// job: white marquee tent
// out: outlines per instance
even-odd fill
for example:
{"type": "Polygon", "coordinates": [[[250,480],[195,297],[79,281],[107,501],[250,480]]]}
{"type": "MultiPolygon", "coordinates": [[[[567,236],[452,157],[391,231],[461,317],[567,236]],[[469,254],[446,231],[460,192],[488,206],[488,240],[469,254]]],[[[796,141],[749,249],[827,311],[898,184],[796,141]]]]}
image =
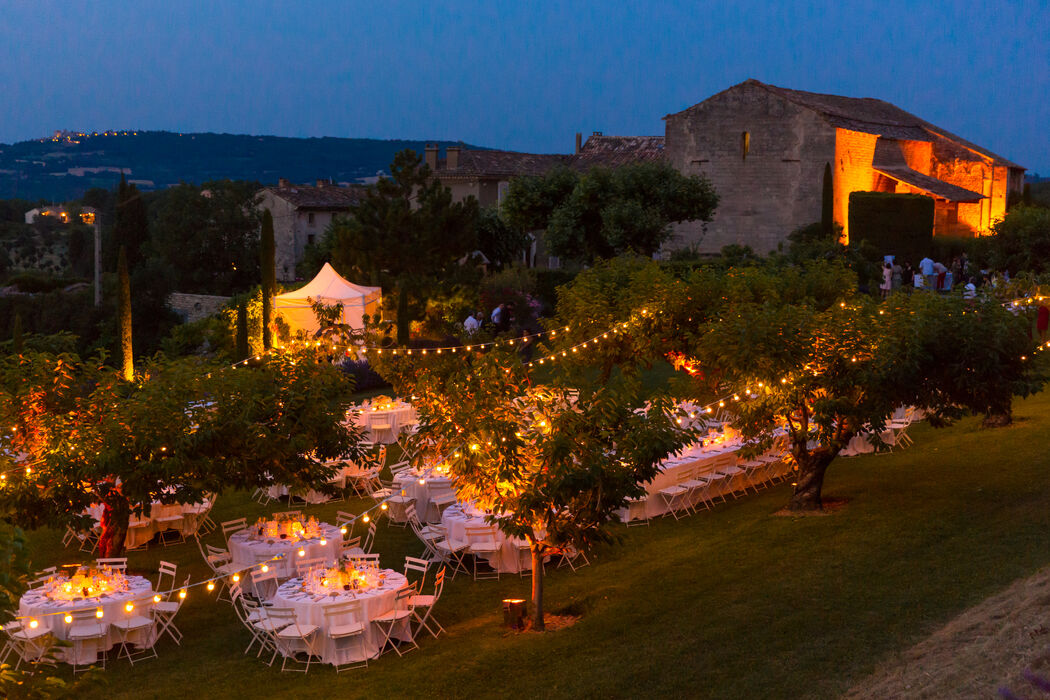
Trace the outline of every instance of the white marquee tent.
{"type": "Polygon", "coordinates": [[[342,322],[356,329],[363,328],[363,315],[368,314],[373,317],[380,313],[382,297],[381,288],[355,285],[339,275],[327,262],[314,279],[299,289],[275,296],[274,310],[280,313],[291,327],[292,331],[303,330],[314,334],[320,327],[310,304],[320,301],[327,306],[342,304],[343,310],[342,322]]]}

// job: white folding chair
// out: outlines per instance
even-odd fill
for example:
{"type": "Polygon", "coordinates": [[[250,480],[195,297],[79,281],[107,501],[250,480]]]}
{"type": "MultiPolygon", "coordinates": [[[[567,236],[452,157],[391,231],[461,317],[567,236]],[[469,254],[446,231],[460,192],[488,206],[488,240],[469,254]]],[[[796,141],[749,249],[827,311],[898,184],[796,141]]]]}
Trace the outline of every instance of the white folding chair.
{"type": "Polygon", "coordinates": [[[572,546],[569,546],[562,549],[561,554],[561,560],[558,565],[558,568],[568,565],[573,572],[582,567],[590,564],[589,560],[584,552],[572,546]],[[581,558],[583,563],[578,563],[581,558]]]}
{"type": "Polygon", "coordinates": [[[118,659],[123,657],[128,659],[129,663],[133,664],[138,660],[158,657],[155,647],[156,631],[154,620],[149,610],[154,601],[151,597],[132,601],[126,604],[117,619],[109,621],[110,627],[117,630],[119,637],[118,659]]]}
{"type": "Polygon", "coordinates": [[[405,556],[404,574],[409,583],[415,586],[417,590],[421,590],[426,578],[430,563],[428,560],[409,556],[405,556]],[[409,572],[418,573],[420,576],[417,581],[411,581],[412,573],[409,572]]]}
{"type": "Polygon", "coordinates": [[[436,639],[440,633],[445,631],[441,625],[432,617],[432,611],[442,594],[446,569],[441,568],[435,576],[434,593],[429,595],[418,594],[410,597],[408,603],[410,611],[418,624],[416,634],[421,629],[425,629],[436,639]],[[437,629],[430,628],[430,624],[434,625],[437,629]]]}
{"type": "Polygon", "coordinates": [[[116,557],[114,558],[100,558],[96,559],[96,566],[100,568],[107,568],[107,567],[116,571],[125,572],[127,568],[127,557],[116,557]]]}
{"type": "Polygon", "coordinates": [[[229,540],[231,535],[239,531],[247,528],[246,518],[242,517],[237,519],[221,522],[221,528],[228,549],[229,547],[229,540]]]}
{"type": "Polygon", "coordinates": [[[262,571],[260,567],[251,571],[252,590],[257,598],[262,601],[267,601],[272,599],[276,595],[279,584],[276,571],[271,568],[267,571],[262,571]]]}
{"type": "Polygon", "coordinates": [[[324,610],[325,624],[325,634],[332,642],[337,654],[349,654],[348,646],[352,643],[356,643],[361,661],[352,661],[348,663],[335,665],[337,673],[347,669],[367,667],[368,663],[368,655],[365,648],[365,638],[366,624],[362,622],[363,616],[361,601],[353,601],[325,606],[324,610]]]}
{"type": "Polygon", "coordinates": [[[475,581],[483,579],[494,578],[498,580],[500,574],[498,566],[491,563],[491,559],[497,557],[499,552],[499,544],[496,537],[496,528],[492,526],[483,526],[479,527],[466,527],[465,536],[469,545],[468,550],[473,559],[473,576],[475,581]],[[488,571],[483,568],[479,569],[479,560],[483,560],[488,571]]]}
{"type": "Polygon", "coordinates": [[[155,590],[159,592],[169,591],[174,587],[177,574],[177,565],[163,560],[158,563],[158,575],[155,590]],[[165,579],[168,579],[168,586],[164,587],[165,579]]]}
{"type": "Polygon", "coordinates": [[[265,614],[268,619],[273,620],[276,631],[272,634],[279,652],[283,657],[281,672],[288,670],[287,665],[290,659],[293,663],[298,662],[297,653],[304,649],[306,654],[305,665],[302,669],[294,668],[290,670],[307,672],[314,656],[317,656],[316,641],[318,626],[301,622],[297,619],[294,609],[272,607],[265,609],[265,614]]]}
{"type": "Polygon", "coordinates": [[[68,663],[71,655],[74,674],[86,667],[92,666],[101,657],[103,669],[105,668],[108,646],[105,641],[110,623],[99,619],[94,609],[81,609],[73,612],[65,616],[66,624],[71,625],[66,635],[67,640],[72,643],[72,647],[67,651],[66,658],[68,663]]]}
{"type": "Polygon", "coordinates": [[[325,561],[324,557],[314,557],[316,558],[302,559],[298,560],[295,565],[296,577],[303,578],[312,568],[323,565],[325,561]]]}
{"type": "Polygon", "coordinates": [[[174,624],[175,618],[185,600],[185,592],[188,588],[192,577],[188,575],[179,591],[172,589],[165,600],[161,594],[154,596],[154,601],[151,611],[156,628],[156,636],[157,642],[166,632],[177,645],[181,645],[182,633],[174,624]]]}
{"type": "Polygon", "coordinates": [[[451,539],[444,526],[432,526],[442,537],[432,543],[434,548],[438,553],[443,563],[451,567],[452,572],[451,576],[453,580],[458,573],[470,574],[471,570],[466,566],[465,557],[468,553],[469,543],[451,539]]]}
{"type": "Polygon", "coordinates": [[[0,653],[0,663],[6,663],[10,654],[14,653],[17,658],[14,665],[14,670],[18,668],[23,661],[34,663],[41,660],[46,654],[53,638],[48,627],[35,620],[13,620],[3,623],[3,631],[7,639],[3,649],[0,653]],[[31,624],[36,621],[36,625],[31,624]]]}
{"type": "Polygon", "coordinates": [[[410,621],[413,617],[408,603],[416,591],[410,586],[406,586],[398,591],[395,597],[394,605],[392,609],[373,618],[372,624],[376,626],[382,638],[380,645],[380,655],[384,654],[388,645],[401,657],[411,649],[402,652],[400,645],[393,640],[393,634],[399,623],[406,623],[409,640],[400,640],[409,643],[412,649],[418,649],[418,645],[412,637],[410,621]]]}

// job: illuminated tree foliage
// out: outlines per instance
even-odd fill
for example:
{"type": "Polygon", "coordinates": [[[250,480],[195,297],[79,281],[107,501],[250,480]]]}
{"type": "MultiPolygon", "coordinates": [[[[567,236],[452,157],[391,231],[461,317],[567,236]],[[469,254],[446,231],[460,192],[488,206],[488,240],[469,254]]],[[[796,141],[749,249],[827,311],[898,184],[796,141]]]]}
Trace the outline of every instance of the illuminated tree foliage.
{"type": "Polygon", "coordinates": [[[931,295],[896,296],[880,305],[869,297],[849,294],[836,304],[790,303],[771,297],[762,301],[734,300],[700,328],[689,356],[694,367],[718,370],[703,377],[719,390],[733,392],[733,422],[758,450],[770,445],[775,425],[786,427],[790,442],[790,459],[798,470],[789,510],[820,510],[823,479],[829,465],[855,435],[871,432],[875,443],[887,420],[899,406],[917,406],[936,425],[944,424],[968,411],[1007,415],[1012,397],[1037,391],[1044,380],[1037,363],[1029,361],[1034,347],[1026,332],[1026,323],[993,301],[970,310],[961,299],[931,295]]]}
{"type": "Polygon", "coordinates": [[[276,481],[297,488],[324,488],[332,471],[307,455],[323,459],[356,454],[361,433],[342,424],[353,386],[337,368],[309,357],[280,353],[258,368],[239,368],[205,363],[195,358],[168,361],[160,357],[144,365],[135,383],[124,382],[117,371],[68,355],[28,353],[0,362],[0,419],[14,430],[0,437],[0,453],[24,454],[17,472],[8,473],[0,490],[0,511],[5,519],[30,528],[43,525],[88,527],[91,521],[83,512],[91,504],[103,504],[100,550],[104,557],[122,553],[131,513],[146,513],[153,503],[195,503],[226,488],[252,488],[276,481]]]}
{"type": "Polygon", "coordinates": [[[401,395],[414,395],[421,424],[414,441],[421,449],[419,460],[445,458],[460,499],[472,499],[493,513],[492,519],[504,533],[528,541],[532,557],[534,628],[543,630],[543,558],[570,546],[584,551],[609,539],[608,526],[628,497],[645,495],[644,484],[657,474],[660,462],[684,443],[689,435],[674,422],[671,403],[664,397],[653,397],[647,405],[641,383],[631,374],[620,373],[606,382],[567,381],[571,373],[555,366],[548,381],[536,383],[513,350],[504,348],[487,353],[452,353],[446,358],[414,362],[412,358],[378,355],[371,360],[401,395]],[[648,405],[647,414],[638,410],[648,405]]]}

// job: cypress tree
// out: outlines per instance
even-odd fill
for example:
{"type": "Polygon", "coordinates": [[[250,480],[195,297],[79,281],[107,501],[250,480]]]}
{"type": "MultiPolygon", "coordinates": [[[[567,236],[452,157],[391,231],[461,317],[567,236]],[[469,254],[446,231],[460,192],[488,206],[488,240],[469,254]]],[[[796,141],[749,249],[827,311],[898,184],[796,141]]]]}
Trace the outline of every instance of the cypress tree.
{"type": "Polygon", "coordinates": [[[1022,191],[1022,204],[1025,206],[1031,206],[1032,203],[1030,183],[1024,183],[1022,191]]]}
{"type": "Polygon", "coordinates": [[[834,215],[833,202],[834,198],[833,189],[832,172],[830,163],[826,163],[823,176],[822,202],[821,219],[821,230],[826,238],[831,239],[834,235],[834,215]]]}
{"type": "Polygon", "coordinates": [[[125,248],[127,265],[133,268],[140,262],[140,248],[148,239],[148,224],[146,207],[141,195],[134,184],[127,184],[122,173],[121,180],[118,190],[112,233],[112,249],[125,248]]]}
{"type": "Polygon", "coordinates": [[[270,211],[266,208],[262,215],[260,250],[260,265],[262,277],[262,306],[263,346],[268,351],[272,346],[271,326],[272,320],[272,299],[276,292],[276,269],[273,219],[270,211]]]}
{"type": "Polygon", "coordinates": [[[130,281],[128,271],[125,247],[119,248],[118,263],[119,291],[119,328],[122,364],[122,375],[126,381],[133,381],[134,377],[132,338],[132,319],[130,281]]]}
{"type": "Polygon", "coordinates": [[[14,316],[12,326],[12,353],[18,355],[22,353],[23,349],[23,339],[22,318],[18,312],[14,316]]]}
{"type": "Polygon", "coordinates": [[[248,323],[247,302],[243,300],[239,304],[237,310],[236,351],[236,358],[241,361],[249,356],[249,336],[248,323]]]}

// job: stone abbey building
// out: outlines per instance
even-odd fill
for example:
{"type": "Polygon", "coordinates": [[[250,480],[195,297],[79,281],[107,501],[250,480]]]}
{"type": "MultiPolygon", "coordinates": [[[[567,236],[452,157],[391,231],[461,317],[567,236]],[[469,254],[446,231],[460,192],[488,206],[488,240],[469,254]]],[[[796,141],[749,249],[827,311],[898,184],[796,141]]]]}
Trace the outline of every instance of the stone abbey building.
{"type": "Polygon", "coordinates": [[[935,198],[935,235],[970,236],[986,231],[1005,212],[1008,194],[1022,189],[1024,168],[882,100],[836,96],[791,90],[749,79],[680,112],[665,116],[664,156],[682,173],[703,175],[712,182],[721,199],[712,223],[687,222],[677,226],[676,246],[696,246],[701,252],[714,253],[730,243],[749,245],[761,254],[776,248],[792,230],[820,220],[824,168],[832,164],[835,220],[848,231],[848,201],[851,191],[920,193],[935,198]]]}

